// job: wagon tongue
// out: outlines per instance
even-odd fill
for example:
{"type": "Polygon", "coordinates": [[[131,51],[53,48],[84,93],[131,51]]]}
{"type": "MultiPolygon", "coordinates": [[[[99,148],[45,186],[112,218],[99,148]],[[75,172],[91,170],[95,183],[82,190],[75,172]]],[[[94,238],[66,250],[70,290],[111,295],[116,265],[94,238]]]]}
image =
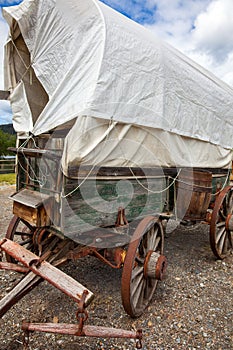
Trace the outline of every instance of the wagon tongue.
{"type": "Polygon", "coordinates": [[[93,293],[87,289],[81,284],[48,262],[44,260],[47,257],[39,257],[15,242],[5,238],[0,241],[0,252],[3,251],[25,266],[24,267],[14,264],[0,262],[0,269],[11,269],[22,272],[28,272],[25,276],[0,302],[0,318],[18,301],[42,281],[45,280],[73,299],[78,304],[78,310],[76,314],[77,320],[77,324],[33,323],[23,322],[22,328],[26,334],[25,339],[25,344],[28,340],[29,332],[38,331],[50,333],[56,333],[69,335],[110,338],[128,338],[137,339],[137,348],[141,348],[142,330],[130,331],[119,329],[95,326],[85,325],[84,324],[88,317],[86,306],[91,302],[94,297],[93,293]]]}

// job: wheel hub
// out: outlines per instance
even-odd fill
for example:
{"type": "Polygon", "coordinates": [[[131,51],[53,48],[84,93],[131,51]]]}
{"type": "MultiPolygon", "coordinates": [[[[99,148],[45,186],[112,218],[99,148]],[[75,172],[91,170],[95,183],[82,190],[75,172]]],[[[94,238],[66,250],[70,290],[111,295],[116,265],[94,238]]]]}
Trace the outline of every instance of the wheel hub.
{"type": "Polygon", "coordinates": [[[146,278],[150,278],[162,281],[166,270],[167,264],[167,260],[165,256],[160,254],[160,253],[153,251],[149,251],[147,254],[144,264],[144,277],[146,278]]]}

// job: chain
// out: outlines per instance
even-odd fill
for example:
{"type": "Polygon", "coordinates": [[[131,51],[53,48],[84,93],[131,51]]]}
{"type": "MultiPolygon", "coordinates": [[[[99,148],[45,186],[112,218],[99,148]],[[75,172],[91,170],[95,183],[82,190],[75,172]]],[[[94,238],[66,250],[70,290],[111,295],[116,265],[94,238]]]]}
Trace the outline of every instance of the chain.
{"type": "Polygon", "coordinates": [[[142,330],[140,329],[138,330],[137,331],[137,337],[136,348],[138,349],[142,349],[142,330]]]}
{"type": "Polygon", "coordinates": [[[23,341],[23,349],[25,350],[29,350],[29,332],[28,330],[24,330],[23,341]]]}
{"type": "Polygon", "coordinates": [[[78,305],[78,309],[76,314],[76,318],[77,318],[79,324],[78,327],[77,335],[79,336],[83,335],[83,329],[84,323],[88,318],[88,314],[86,310],[85,309],[85,300],[88,293],[88,291],[86,290],[84,290],[79,303],[78,305]]]}

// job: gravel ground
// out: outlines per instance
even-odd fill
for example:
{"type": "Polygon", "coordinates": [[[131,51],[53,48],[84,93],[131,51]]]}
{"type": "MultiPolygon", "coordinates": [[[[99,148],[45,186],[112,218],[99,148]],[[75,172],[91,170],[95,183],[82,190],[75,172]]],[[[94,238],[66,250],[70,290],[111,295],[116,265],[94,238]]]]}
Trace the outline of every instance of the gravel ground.
{"type": "MultiPolygon", "coordinates": [[[[169,263],[165,280],[159,283],[152,304],[139,319],[132,319],[125,314],[121,302],[120,289],[121,271],[115,271],[93,258],[88,257],[75,263],[70,263],[63,267],[64,271],[89,288],[95,295],[95,299],[89,307],[89,317],[88,324],[120,327],[125,329],[142,328],[144,336],[143,349],[153,350],[182,349],[209,349],[222,350],[233,349],[233,309],[232,305],[233,287],[233,276],[232,271],[233,255],[223,261],[217,261],[214,257],[209,246],[208,237],[208,226],[199,224],[191,227],[178,226],[173,232],[166,234],[165,251],[169,263]]],[[[23,349],[22,340],[21,321],[25,319],[35,322],[61,322],[74,323],[76,307],[73,301],[51,286],[44,282],[11,309],[0,321],[0,350],[7,350],[23,349]]],[[[54,335],[42,333],[33,333],[30,337],[30,350],[60,350],[95,349],[99,350],[118,349],[124,349],[131,350],[135,349],[135,342],[130,340],[113,340],[54,335]]],[[[1,187],[0,192],[1,213],[0,218],[0,237],[3,237],[11,217],[11,202],[7,196],[15,191],[13,187],[1,187]]],[[[1,271],[0,276],[0,297],[4,296],[17,281],[19,277],[16,273],[1,271]]]]}

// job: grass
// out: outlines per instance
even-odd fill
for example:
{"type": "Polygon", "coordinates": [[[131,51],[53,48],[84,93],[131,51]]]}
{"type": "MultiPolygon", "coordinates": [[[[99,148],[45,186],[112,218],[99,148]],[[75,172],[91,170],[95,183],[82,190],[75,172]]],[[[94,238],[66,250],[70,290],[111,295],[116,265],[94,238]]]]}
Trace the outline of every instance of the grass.
{"type": "Polygon", "coordinates": [[[16,183],[16,174],[0,174],[0,185],[12,185],[16,183]]]}

